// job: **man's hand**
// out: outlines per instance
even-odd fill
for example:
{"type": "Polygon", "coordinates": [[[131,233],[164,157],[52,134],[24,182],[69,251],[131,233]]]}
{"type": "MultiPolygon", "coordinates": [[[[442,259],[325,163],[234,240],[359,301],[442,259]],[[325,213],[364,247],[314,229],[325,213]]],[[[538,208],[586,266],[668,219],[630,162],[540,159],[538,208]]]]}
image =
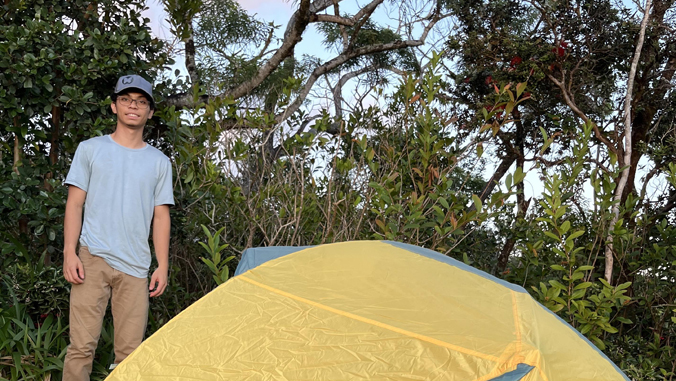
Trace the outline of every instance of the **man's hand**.
{"type": "Polygon", "coordinates": [[[83,264],[79,258],[76,254],[70,254],[64,256],[64,260],[63,267],[64,278],[71,284],[83,284],[85,276],[83,264]]]}
{"type": "Polygon", "coordinates": [[[153,272],[149,286],[149,291],[151,291],[149,297],[157,297],[163,294],[167,286],[168,280],[168,270],[164,268],[160,267],[153,272]]]}
{"type": "Polygon", "coordinates": [[[83,206],[85,202],[87,192],[75,186],[70,185],[68,189],[68,196],[66,204],[64,222],[64,256],[63,269],[64,277],[70,284],[82,284],[85,278],[84,267],[80,259],[76,253],[77,244],[82,224],[82,218],[83,206]]]}

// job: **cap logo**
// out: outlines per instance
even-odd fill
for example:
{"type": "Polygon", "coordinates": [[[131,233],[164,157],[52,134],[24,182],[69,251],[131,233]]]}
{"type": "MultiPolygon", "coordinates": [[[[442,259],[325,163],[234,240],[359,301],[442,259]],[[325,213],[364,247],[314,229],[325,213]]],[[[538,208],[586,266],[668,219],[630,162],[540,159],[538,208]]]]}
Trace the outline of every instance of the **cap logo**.
{"type": "Polygon", "coordinates": [[[131,76],[126,76],[122,78],[122,84],[123,84],[127,85],[132,83],[133,81],[133,77],[131,76]]]}

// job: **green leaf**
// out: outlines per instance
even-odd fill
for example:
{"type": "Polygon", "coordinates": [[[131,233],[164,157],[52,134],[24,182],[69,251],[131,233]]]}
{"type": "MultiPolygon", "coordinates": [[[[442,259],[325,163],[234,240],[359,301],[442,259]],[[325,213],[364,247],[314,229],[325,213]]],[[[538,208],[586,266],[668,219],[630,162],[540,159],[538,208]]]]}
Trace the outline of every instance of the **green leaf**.
{"type": "Polygon", "coordinates": [[[596,346],[601,350],[605,350],[606,348],[606,346],[604,342],[600,339],[596,337],[590,337],[591,341],[593,341],[596,346]]]}
{"type": "Polygon", "coordinates": [[[30,78],[28,78],[24,81],[23,86],[25,88],[32,88],[33,84],[32,83],[32,79],[30,78]]]}
{"type": "Polygon", "coordinates": [[[555,305],[548,307],[551,311],[555,313],[560,311],[565,307],[561,304],[555,304],[555,305]]]}
{"type": "Polygon", "coordinates": [[[184,183],[189,183],[193,180],[194,176],[194,173],[192,169],[189,169],[187,174],[184,180],[184,183]]]}
{"type": "Polygon", "coordinates": [[[574,287],[574,291],[575,290],[585,289],[592,286],[594,284],[591,282],[583,282],[574,287]]]}
{"type": "Polygon", "coordinates": [[[509,115],[512,112],[515,105],[513,101],[507,103],[505,109],[505,115],[509,115]]]}
{"type": "Polygon", "coordinates": [[[558,236],[549,231],[544,231],[544,234],[553,239],[557,241],[558,242],[562,241],[561,240],[558,236]]]}
{"type": "Polygon", "coordinates": [[[553,270],[562,271],[566,271],[564,267],[560,265],[552,265],[550,266],[553,270]]]}
{"type": "Polygon", "coordinates": [[[571,225],[570,221],[566,220],[568,221],[564,221],[560,228],[563,234],[564,234],[569,230],[571,225]]]}
{"type": "Polygon", "coordinates": [[[212,236],[207,227],[203,224],[201,226],[204,233],[208,238],[211,238],[212,236]]]}
{"type": "Polygon", "coordinates": [[[211,251],[209,247],[206,243],[202,242],[198,242],[207,252],[211,253],[211,251]]]}
{"type": "Polygon", "coordinates": [[[478,211],[476,212],[480,212],[482,209],[482,202],[480,198],[477,195],[473,194],[472,197],[475,208],[478,211]]]}
{"type": "Polygon", "coordinates": [[[520,97],[527,85],[527,82],[521,82],[523,83],[518,83],[516,86],[516,91],[517,97],[520,97]]]}
{"type": "MultiPolygon", "coordinates": [[[[624,324],[633,324],[633,321],[629,319],[622,317],[617,317],[617,320],[624,324]]],[[[671,317],[673,318],[671,319],[676,319],[676,318],[671,317]]]]}
{"type": "Polygon", "coordinates": [[[572,240],[584,234],[584,230],[579,230],[573,233],[569,236],[568,236],[567,240],[572,240]]]}
{"type": "Polygon", "coordinates": [[[579,299],[583,298],[586,292],[586,289],[581,289],[574,291],[571,297],[573,299],[579,299]]]}

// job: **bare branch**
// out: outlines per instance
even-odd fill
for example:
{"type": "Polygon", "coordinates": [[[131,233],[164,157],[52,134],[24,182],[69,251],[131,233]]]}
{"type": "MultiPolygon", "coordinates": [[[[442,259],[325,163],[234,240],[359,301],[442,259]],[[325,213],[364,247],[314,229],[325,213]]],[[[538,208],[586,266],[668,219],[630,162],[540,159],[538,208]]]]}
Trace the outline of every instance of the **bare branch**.
{"type": "Polygon", "coordinates": [[[270,28],[268,36],[264,45],[259,54],[252,59],[252,61],[256,61],[263,57],[265,55],[274,35],[274,29],[270,28]]]}
{"type": "Polygon", "coordinates": [[[359,11],[353,18],[354,21],[361,20],[364,16],[365,15],[370,15],[374,11],[377,6],[381,4],[384,0],[373,0],[373,1],[359,11]]]}
{"type": "Polygon", "coordinates": [[[578,108],[574,101],[571,97],[568,89],[565,83],[565,72],[564,70],[562,82],[558,80],[552,75],[547,72],[547,77],[561,90],[564,100],[571,110],[586,123],[588,123],[592,125],[596,137],[607,146],[609,150],[615,154],[617,154],[617,149],[601,132],[596,124],[590,121],[588,117],[578,108]]]}
{"type": "Polygon", "coordinates": [[[335,110],[336,114],[336,118],[342,117],[343,110],[342,107],[342,89],[345,84],[351,79],[375,69],[375,65],[370,65],[354,71],[348,73],[341,77],[336,85],[332,90],[335,110]]]}
{"type": "Polygon", "coordinates": [[[353,48],[355,43],[357,39],[357,36],[361,28],[370,17],[375,10],[384,0],[373,0],[372,2],[360,10],[352,19],[357,23],[354,29],[348,45],[346,46],[345,50],[349,50],[353,48]]]}
{"type": "Polygon", "coordinates": [[[390,43],[373,45],[362,47],[340,54],[324,64],[316,68],[309,77],[299,95],[289,107],[282,113],[276,116],[277,123],[280,123],[295,112],[301,105],[309,93],[312,87],[319,77],[329,71],[334,69],[352,58],[385,51],[389,51],[409,47],[421,45],[425,42],[422,40],[407,40],[405,41],[398,41],[390,43]]]}
{"type": "MultiPolygon", "coordinates": [[[[294,101],[284,112],[277,115],[275,120],[279,123],[298,110],[303,102],[306,98],[314,84],[320,76],[353,58],[376,53],[423,45],[429,32],[440,19],[449,15],[440,16],[436,14],[424,29],[420,38],[416,40],[397,41],[389,43],[372,45],[361,47],[344,52],[322,65],[316,68],[309,77],[299,95],[294,101]]],[[[380,0],[375,0],[370,4],[374,4],[380,0]]]]}
{"type": "Polygon", "coordinates": [[[629,74],[624,107],[624,139],[625,137],[624,158],[621,164],[625,167],[622,172],[617,186],[615,190],[614,202],[612,210],[613,216],[609,225],[609,232],[606,240],[605,261],[605,278],[608,283],[612,284],[614,257],[612,230],[619,219],[619,210],[622,195],[628,179],[631,162],[632,147],[631,104],[633,92],[634,80],[644,41],[648,21],[650,16],[651,0],[646,0],[644,15],[641,25],[639,37],[629,74]]]}
{"type": "MultiPolygon", "coordinates": [[[[344,49],[347,49],[348,45],[348,38],[347,33],[345,27],[341,24],[339,27],[343,40],[343,45],[344,49]]],[[[335,16],[336,16],[340,17],[339,2],[341,0],[333,0],[334,2],[334,10],[335,16]]],[[[354,24],[353,21],[352,24],[354,24]]]]}
{"type": "Polygon", "coordinates": [[[280,47],[275,53],[258,71],[250,80],[225,93],[225,97],[231,97],[235,99],[240,98],[248,94],[255,88],[261,84],[286,58],[293,54],[295,46],[301,41],[304,32],[310,20],[311,14],[325,9],[332,4],[331,0],[318,0],[311,4],[309,0],[301,0],[299,8],[291,18],[284,35],[284,41],[280,47]]]}
{"type": "Polygon", "coordinates": [[[344,27],[343,29],[342,26],[354,26],[354,21],[350,18],[341,17],[336,15],[320,14],[313,14],[310,18],[310,23],[319,22],[326,22],[335,23],[341,25],[341,30],[344,31],[344,27]]]}

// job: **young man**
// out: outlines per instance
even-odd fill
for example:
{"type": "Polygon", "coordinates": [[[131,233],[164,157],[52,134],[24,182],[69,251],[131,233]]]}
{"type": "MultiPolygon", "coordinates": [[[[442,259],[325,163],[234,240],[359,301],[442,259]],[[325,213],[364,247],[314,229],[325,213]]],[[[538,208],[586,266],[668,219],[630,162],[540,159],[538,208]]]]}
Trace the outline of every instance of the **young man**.
{"type": "Polygon", "coordinates": [[[169,206],[173,204],[172,173],[170,160],[158,150],[145,143],[142,138],[144,126],[155,110],[151,84],[137,74],[119,77],[112,99],[111,109],[117,116],[117,128],[112,134],[83,141],[78,147],[65,183],[69,185],[64,224],[64,276],[72,285],[70,297],[70,342],[65,359],[63,377],[64,381],[89,380],[95,351],[98,341],[105,312],[110,298],[114,325],[115,365],[122,361],[142,342],[147,324],[149,297],[157,297],[163,293],[167,285],[170,224],[169,206]],[[148,240],[152,220],[153,238],[158,267],[153,273],[149,285],[147,280],[151,258],[148,240]],[[79,237],[79,253],[75,254],[79,237]]]}

